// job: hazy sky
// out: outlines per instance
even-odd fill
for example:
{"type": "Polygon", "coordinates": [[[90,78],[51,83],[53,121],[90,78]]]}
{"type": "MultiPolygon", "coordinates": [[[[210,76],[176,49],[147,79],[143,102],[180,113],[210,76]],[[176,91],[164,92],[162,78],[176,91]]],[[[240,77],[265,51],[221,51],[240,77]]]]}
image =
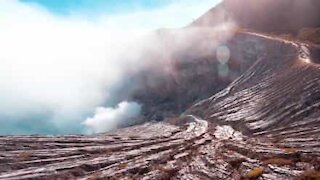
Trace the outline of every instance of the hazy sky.
{"type": "Polygon", "coordinates": [[[116,127],[118,122],[125,118],[138,115],[141,105],[126,100],[116,101],[117,93],[117,88],[123,84],[126,69],[131,66],[140,66],[145,63],[145,59],[140,59],[142,47],[151,45],[155,46],[156,42],[140,43],[131,43],[157,28],[177,28],[185,26],[217,4],[219,0],[19,0],[0,0],[0,125],[0,134],[56,134],[98,132],[116,127]],[[99,127],[102,121],[104,128],[99,127]]]}

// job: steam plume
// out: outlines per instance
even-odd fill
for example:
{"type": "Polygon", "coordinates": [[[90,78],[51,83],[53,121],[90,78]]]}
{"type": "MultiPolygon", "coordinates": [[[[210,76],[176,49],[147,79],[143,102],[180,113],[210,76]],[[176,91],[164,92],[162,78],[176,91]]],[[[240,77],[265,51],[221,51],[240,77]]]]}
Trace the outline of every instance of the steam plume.
{"type": "Polygon", "coordinates": [[[113,108],[108,108],[100,107],[96,108],[95,115],[91,118],[86,119],[86,120],[83,124],[89,127],[89,133],[99,133],[109,131],[122,126],[125,125],[131,125],[135,123],[135,121],[132,121],[139,116],[141,110],[141,106],[138,104],[134,102],[128,102],[124,101],[124,102],[119,103],[117,107],[113,108]]]}

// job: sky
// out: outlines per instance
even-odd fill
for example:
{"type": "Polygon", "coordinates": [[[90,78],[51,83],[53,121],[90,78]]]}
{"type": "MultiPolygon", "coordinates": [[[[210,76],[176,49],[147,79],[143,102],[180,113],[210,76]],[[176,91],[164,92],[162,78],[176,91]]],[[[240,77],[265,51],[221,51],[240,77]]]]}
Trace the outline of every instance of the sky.
{"type": "Polygon", "coordinates": [[[83,13],[90,14],[94,13],[95,14],[105,14],[103,13],[111,14],[118,13],[116,14],[135,11],[149,9],[147,10],[156,9],[165,6],[173,2],[170,0],[126,0],[122,1],[116,0],[54,0],[56,1],[48,0],[21,0],[21,2],[28,3],[35,3],[39,4],[43,6],[52,12],[63,15],[67,15],[75,11],[80,11],[83,13]]]}
{"type": "Polygon", "coordinates": [[[109,17],[130,15],[137,16],[145,13],[144,19],[136,20],[133,23],[142,27],[155,28],[174,28],[184,26],[188,24],[219,2],[221,0],[201,0],[197,1],[191,0],[20,0],[20,2],[32,5],[39,5],[57,16],[67,17],[68,16],[78,16],[85,19],[89,19],[91,21],[95,21],[103,17],[109,17]]]}
{"type": "Polygon", "coordinates": [[[130,91],[130,86],[126,85],[126,72],[131,67],[142,68],[149,64],[156,64],[161,62],[149,62],[141,57],[147,47],[157,49],[157,42],[151,35],[154,30],[161,28],[179,28],[185,26],[217,4],[219,0],[78,0],[0,0],[0,116],[0,135],[17,134],[58,134],[93,133],[108,131],[116,128],[123,123],[134,124],[134,122],[126,122],[127,119],[134,119],[138,117],[141,110],[141,105],[135,102],[131,102],[118,94],[120,88],[130,91]]]}

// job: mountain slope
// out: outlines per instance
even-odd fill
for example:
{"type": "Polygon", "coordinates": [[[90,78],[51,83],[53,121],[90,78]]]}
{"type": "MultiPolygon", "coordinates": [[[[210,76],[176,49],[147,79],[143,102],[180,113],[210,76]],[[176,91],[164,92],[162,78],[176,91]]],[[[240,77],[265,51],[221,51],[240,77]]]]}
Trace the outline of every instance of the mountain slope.
{"type": "Polygon", "coordinates": [[[235,22],[240,28],[250,29],[261,32],[282,34],[291,33],[296,34],[301,29],[307,27],[320,27],[320,2],[317,0],[283,0],[279,1],[271,0],[224,0],[224,1],[193,22],[191,26],[199,26],[203,27],[208,26],[215,26],[222,23],[222,22],[231,21],[235,22]]]}

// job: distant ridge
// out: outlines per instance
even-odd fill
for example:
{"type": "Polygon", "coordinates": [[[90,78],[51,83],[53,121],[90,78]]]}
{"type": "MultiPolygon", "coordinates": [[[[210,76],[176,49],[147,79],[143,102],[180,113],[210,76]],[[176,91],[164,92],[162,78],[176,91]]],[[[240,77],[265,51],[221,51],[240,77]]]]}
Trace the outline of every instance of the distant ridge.
{"type": "Polygon", "coordinates": [[[224,0],[224,1],[209,11],[192,23],[192,26],[214,26],[225,21],[232,20],[241,28],[253,29],[254,31],[273,33],[297,33],[301,28],[310,27],[320,27],[320,0],[224,0]]]}

